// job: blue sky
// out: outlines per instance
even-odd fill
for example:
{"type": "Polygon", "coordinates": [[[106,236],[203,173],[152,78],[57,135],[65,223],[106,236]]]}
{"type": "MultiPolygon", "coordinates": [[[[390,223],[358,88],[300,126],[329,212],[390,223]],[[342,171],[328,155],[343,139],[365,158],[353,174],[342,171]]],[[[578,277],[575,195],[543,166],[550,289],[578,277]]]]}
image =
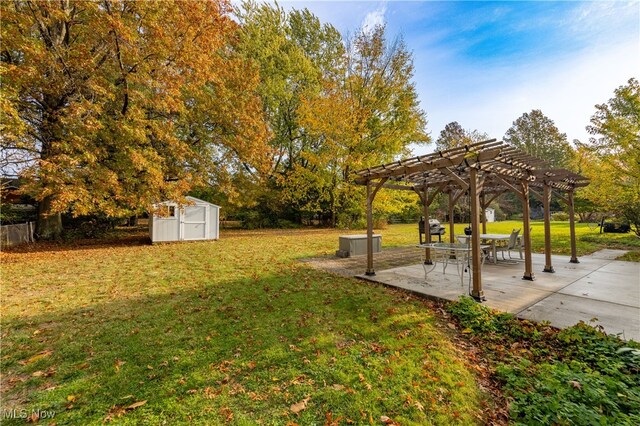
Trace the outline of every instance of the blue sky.
{"type": "MultiPolygon", "coordinates": [[[[640,78],[640,2],[551,2],[547,1],[531,2],[509,1],[497,2],[341,1],[280,1],[280,5],[286,8],[307,8],[323,21],[333,25],[345,35],[352,34],[362,27],[386,22],[389,37],[402,36],[414,57],[415,72],[414,81],[429,122],[428,128],[434,141],[447,122],[458,121],[464,128],[480,130],[500,140],[516,118],[533,109],[541,109],[569,139],[589,140],[585,129],[597,103],[603,103],[612,97],[614,89],[623,84],[631,77],[640,78]]],[[[416,154],[430,152],[432,147],[416,149],[416,154]]]]}

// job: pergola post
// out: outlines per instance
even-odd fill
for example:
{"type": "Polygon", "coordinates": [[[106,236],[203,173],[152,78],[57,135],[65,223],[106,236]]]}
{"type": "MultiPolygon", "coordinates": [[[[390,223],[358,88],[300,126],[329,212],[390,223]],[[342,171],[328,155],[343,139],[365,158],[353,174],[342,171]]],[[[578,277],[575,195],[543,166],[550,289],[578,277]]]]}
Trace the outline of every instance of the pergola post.
{"type": "Polygon", "coordinates": [[[382,178],[373,189],[371,180],[367,180],[366,184],[367,190],[367,268],[365,275],[371,276],[375,275],[373,264],[373,202],[377,193],[384,185],[388,178],[382,178]]]}
{"type": "MultiPolygon", "coordinates": [[[[423,202],[424,226],[425,236],[425,240],[429,245],[431,242],[431,236],[429,222],[429,207],[428,186],[424,185],[424,194],[422,198],[423,202]]],[[[424,264],[429,265],[433,265],[431,258],[430,252],[430,248],[425,248],[425,257],[424,264]]]]}
{"type": "Polygon", "coordinates": [[[455,241],[454,228],[454,203],[455,205],[453,192],[451,189],[448,194],[448,204],[449,226],[449,239],[450,243],[454,243],[455,241]]]}
{"type": "Polygon", "coordinates": [[[480,205],[478,183],[478,170],[474,167],[470,167],[469,172],[470,187],[471,221],[471,230],[472,232],[471,239],[472,273],[472,279],[473,285],[471,295],[475,300],[480,301],[485,300],[482,285],[481,256],[480,249],[480,230],[479,215],[480,205]]]}
{"type": "Polygon", "coordinates": [[[573,188],[568,191],[568,200],[570,229],[571,249],[571,256],[570,263],[580,263],[577,257],[576,238],[575,229],[574,196],[574,192],[573,188]]]}
{"type": "Polygon", "coordinates": [[[545,266],[542,272],[554,273],[555,271],[552,265],[551,250],[551,234],[550,219],[551,215],[550,211],[551,189],[550,185],[546,182],[544,182],[543,204],[544,214],[544,226],[545,248],[545,266]]]}
{"type": "Polygon", "coordinates": [[[532,270],[532,257],[531,250],[530,227],[530,217],[529,194],[528,180],[524,179],[521,181],[522,191],[523,215],[523,232],[525,256],[525,272],[522,279],[533,281],[535,277],[532,270]]]}
{"type": "Polygon", "coordinates": [[[482,233],[485,234],[487,233],[487,224],[486,211],[485,196],[484,192],[483,192],[480,199],[481,213],[482,233]]]}
{"type": "Polygon", "coordinates": [[[366,185],[367,191],[367,269],[364,275],[371,276],[375,275],[373,263],[373,217],[372,213],[373,197],[372,185],[370,180],[368,180],[366,185]]]}

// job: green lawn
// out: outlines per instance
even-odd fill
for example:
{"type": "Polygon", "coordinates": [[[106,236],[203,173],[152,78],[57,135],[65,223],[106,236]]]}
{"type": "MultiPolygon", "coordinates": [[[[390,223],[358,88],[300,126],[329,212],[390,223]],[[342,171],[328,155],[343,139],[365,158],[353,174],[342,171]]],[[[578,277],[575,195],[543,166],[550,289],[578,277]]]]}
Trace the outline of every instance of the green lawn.
{"type": "MultiPolygon", "coordinates": [[[[587,224],[576,223],[577,246],[578,256],[588,254],[603,248],[610,248],[632,250],[631,254],[626,256],[625,260],[633,260],[640,261],[640,239],[632,233],[622,234],[600,234],[598,229],[592,231],[587,224]]],[[[417,228],[415,224],[390,225],[387,229],[379,231],[383,234],[383,246],[407,245],[415,243],[417,238],[417,228]]],[[[569,222],[551,222],[552,238],[552,253],[557,254],[570,255],[570,235],[569,222]]],[[[540,221],[532,221],[531,228],[532,248],[534,252],[544,253],[544,223],[540,221]]],[[[514,229],[522,229],[522,222],[514,221],[487,223],[487,232],[508,234],[514,229]]],[[[469,224],[455,224],[455,234],[464,234],[464,229],[469,224]]],[[[448,224],[442,223],[448,233],[442,237],[448,241],[449,229],[448,224]]]]}
{"type": "Polygon", "coordinates": [[[90,248],[33,253],[2,254],[2,409],[54,410],[56,424],[97,424],[107,420],[124,423],[283,424],[308,424],[340,419],[341,424],[379,422],[382,415],[404,424],[477,423],[483,398],[471,369],[435,319],[427,303],[354,279],[339,278],[306,267],[295,258],[335,251],[339,230],[224,232],[218,242],[90,248]]]}
{"type": "MultiPolygon", "coordinates": [[[[55,414],[55,424],[141,423],[260,424],[380,424],[382,415],[402,424],[462,424],[483,423],[493,404],[478,384],[476,365],[452,343],[451,328],[437,319],[433,305],[392,290],[310,269],[296,259],[335,252],[339,230],[223,231],[220,241],[163,245],[107,244],[91,246],[39,246],[39,251],[2,253],[1,381],[3,414],[12,409],[55,414]]],[[[416,244],[418,228],[414,225],[394,225],[382,230],[385,246],[416,244]]],[[[633,238],[607,235],[605,241],[579,242],[580,254],[633,238]]],[[[554,224],[554,245],[560,253],[568,253],[568,225],[554,224]]],[[[542,223],[533,223],[534,250],[542,246],[542,223]]],[[[489,232],[511,231],[513,222],[489,225],[489,232]]],[[[580,226],[579,237],[603,238],[580,226]]],[[[25,421],[3,418],[3,424],[21,424],[25,421]]]]}

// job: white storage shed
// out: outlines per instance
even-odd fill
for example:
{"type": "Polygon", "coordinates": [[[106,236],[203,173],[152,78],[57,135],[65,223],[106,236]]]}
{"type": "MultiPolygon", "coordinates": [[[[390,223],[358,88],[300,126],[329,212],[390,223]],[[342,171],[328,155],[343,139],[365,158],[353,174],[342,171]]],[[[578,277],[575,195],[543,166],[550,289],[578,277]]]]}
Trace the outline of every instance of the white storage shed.
{"type": "Polygon", "coordinates": [[[490,207],[489,207],[485,209],[485,213],[486,221],[489,222],[495,222],[495,209],[490,207]]]}
{"type": "Polygon", "coordinates": [[[157,205],[160,209],[165,210],[163,215],[153,215],[149,221],[149,231],[152,242],[185,241],[202,240],[217,240],[219,237],[219,219],[220,207],[211,203],[187,195],[186,199],[191,203],[180,208],[179,204],[169,201],[162,202],[157,205]]]}

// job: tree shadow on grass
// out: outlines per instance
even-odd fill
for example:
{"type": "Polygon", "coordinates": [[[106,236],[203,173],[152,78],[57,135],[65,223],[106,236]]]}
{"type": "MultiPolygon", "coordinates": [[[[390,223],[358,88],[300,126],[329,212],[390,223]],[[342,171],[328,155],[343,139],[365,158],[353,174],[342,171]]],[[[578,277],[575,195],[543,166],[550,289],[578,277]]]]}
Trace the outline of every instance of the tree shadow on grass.
{"type": "Polygon", "coordinates": [[[2,408],[56,411],[55,423],[88,424],[106,421],[142,423],[255,423],[278,424],[323,422],[330,417],[361,423],[385,415],[402,422],[441,423],[457,417],[461,423],[477,422],[480,395],[472,375],[447,340],[434,326],[434,320],[423,302],[355,280],[339,279],[317,271],[304,270],[294,275],[273,274],[257,279],[215,282],[196,288],[178,288],[172,293],[122,299],[29,317],[29,319],[3,318],[2,399],[16,405],[2,408]]]}

